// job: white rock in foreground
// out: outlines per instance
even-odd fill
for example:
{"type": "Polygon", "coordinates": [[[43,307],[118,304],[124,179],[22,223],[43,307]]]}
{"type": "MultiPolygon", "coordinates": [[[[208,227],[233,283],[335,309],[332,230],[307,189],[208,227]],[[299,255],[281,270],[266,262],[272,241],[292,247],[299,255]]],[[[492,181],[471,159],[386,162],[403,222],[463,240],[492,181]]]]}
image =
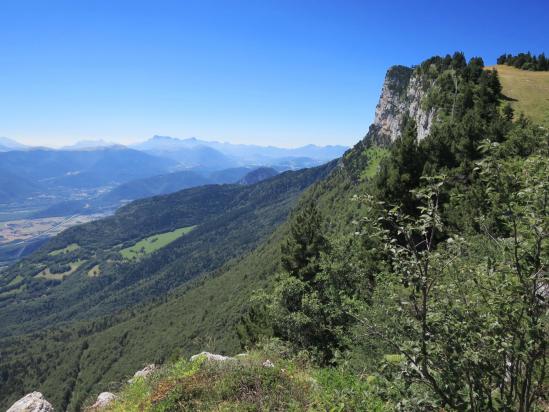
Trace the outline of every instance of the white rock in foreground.
{"type": "Polygon", "coordinates": [[[117,399],[117,396],[112,393],[108,392],[104,392],[100,394],[99,394],[96,401],[89,409],[92,410],[97,410],[102,409],[106,407],[110,404],[117,399]]]}
{"type": "Polygon", "coordinates": [[[38,392],[33,392],[28,394],[19,400],[10,407],[6,412],[53,412],[54,410],[51,404],[43,397],[42,393],[38,392]]]}
{"type": "Polygon", "coordinates": [[[264,367],[274,368],[274,364],[268,359],[266,360],[262,363],[263,368],[264,367]]]}
{"type": "Polygon", "coordinates": [[[141,370],[137,371],[134,375],[129,381],[128,379],[128,383],[132,383],[138,378],[145,378],[158,369],[157,365],[153,364],[150,364],[146,366],[141,370]]]}
{"type": "Polygon", "coordinates": [[[200,357],[205,356],[208,361],[225,361],[232,360],[234,359],[230,357],[217,354],[213,354],[208,352],[200,352],[202,353],[191,356],[190,361],[193,361],[200,357]]]}

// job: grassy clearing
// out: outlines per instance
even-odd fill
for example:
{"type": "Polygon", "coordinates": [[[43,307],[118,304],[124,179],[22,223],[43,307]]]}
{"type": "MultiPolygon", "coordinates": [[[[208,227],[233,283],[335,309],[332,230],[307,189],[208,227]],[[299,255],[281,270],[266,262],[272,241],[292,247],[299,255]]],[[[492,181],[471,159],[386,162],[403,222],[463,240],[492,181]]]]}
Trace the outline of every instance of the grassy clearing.
{"type": "Polygon", "coordinates": [[[22,292],[26,289],[26,285],[25,284],[21,284],[17,289],[14,289],[0,293],[0,297],[4,298],[10,296],[16,295],[22,292]]]}
{"type": "Polygon", "coordinates": [[[138,260],[169,244],[170,243],[192,231],[197,226],[190,226],[176,229],[174,231],[153,235],[141,240],[134,245],[130,247],[119,250],[124,259],[129,260],[138,260]]]}
{"type": "Polygon", "coordinates": [[[91,268],[87,273],[87,276],[90,277],[95,277],[100,276],[101,273],[100,266],[101,265],[97,264],[91,268]]]}
{"type": "Polygon", "coordinates": [[[37,278],[41,278],[51,280],[62,280],[66,277],[72,275],[86,260],[77,260],[77,261],[69,263],[70,269],[64,272],[60,273],[51,273],[49,268],[44,269],[35,276],[37,278]]]}
{"type": "Polygon", "coordinates": [[[79,249],[80,246],[78,244],[74,243],[73,243],[71,244],[70,244],[64,248],[55,250],[49,253],[47,253],[51,256],[57,256],[57,255],[69,253],[78,249],[79,249]]]}
{"type": "Polygon", "coordinates": [[[141,378],[128,385],[118,394],[119,399],[108,407],[107,411],[116,412],[159,411],[363,411],[380,412],[390,410],[389,405],[376,395],[373,380],[334,368],[320,369],[311,367],[306,360],[287,360],[277,354],[254,351],[227,361],[210,361],[200,358],[192,362],[183,359],[163,368],[146,379],[141,378]],[[263,366],[266,359],[272,360],[273,367],[263,366]]]}
{"type": "Polygon", "coordinates": [[[375,176],[379,168],[379,166],[383,158],[387,157],[389,154],[389,150],[385,148],[379,147],[369,147],[364,153],[368,160],[368,165],[361,174],[361,179],[363,180],[370,179],[375,176]]]}
{"type": "Polygon", "coordinates": [[[511,104],[517,113],[525,113],[529,118],[547,128],[549,128],[549,72],[538,71],[538,72],[522,70],[512,67],[504,65],[498,65],[490,67],[497,69],[502,86],[502,92],[507,98],[511,99],[511,104]]]}
{"type": "Polygon", "coordinates": [[[18,275],[10,281],[7,286],[11,286],[15,285],[23,280],[23,277],[20,275],[18,275]]]}

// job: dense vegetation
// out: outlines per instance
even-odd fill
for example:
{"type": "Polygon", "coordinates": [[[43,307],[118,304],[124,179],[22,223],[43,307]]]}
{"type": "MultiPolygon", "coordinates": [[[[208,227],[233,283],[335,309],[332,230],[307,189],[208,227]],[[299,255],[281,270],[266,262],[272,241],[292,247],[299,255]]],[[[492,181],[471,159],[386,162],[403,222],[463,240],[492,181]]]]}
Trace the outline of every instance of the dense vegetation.
{"type": "Polygon", "coordinates": [[[528,52],[526,53],[519,53],[518,55],[504,54],[500,56],[497,60],[497,64],[506,65],[512,66],[523,70],[540,71],[549,71],[549,61],[543,52],[537,56],[528,52]]]}
{"type": "MultiPolygon", "coordinates": [[[[200,273],[204,275],[164,293],[157,290],[158,299],[99,319],[99,312],[84,310],[89,320],[8,338],[1,341],[0,384],[6,404],[25,392],[38,389],[63,410],[77,410],[101,390],[120,391],[127,410],[223,410],[268,408],[352,411],[359,410],[522,410],[540,410],[545,399],[545,362],[547,354],[547,309],[546,305],[548,132],[516,114],[503,101],[497,72],[485,69],[481,59],[466,60],[460,53],[428,60],[414,69],[429,92],[423,104],[437,109],[437,119],[428,137],[418,143],[412,118],[406,120],[401,136],[389,149],[374,147],[369,136],[347,152],[336,169],[326,169],[307,182],[325,177],[306,191],[286,224],[256,240],[200,273]],[[275,335],[289,346],[284,351],[252,350],[250,361],[238,367],[197,366],[177,359],[205,350],[233,354],[275,335]],[[112,386],[149,362],[168,362],[158,377],[127,387],[112,386]],[[259,366],[266,357],[274,361],[275,369],[259,366]]],[[[159,206],[166,197],[132,203],[106,224],[92,224],[48,245],[37,259],[76,242],[82,249],[105,250],[122,243],[196,224],[197,228],[180,239],[189,243],[206,223],[179,218],[194,209],[192,199],[210,192],[192,190],[169,205],[182,209],[167,212],[159,206]],[[116,235],[117,227],[124,227],[125,240],[116,235]]],[[[239,194],[239,199],[253,201],[238,224],[249,233],[270,216],[273,194],[291,184],[294,175],[281,175],[239,194]],[[269,194],[256,203],[259,188],[269,194]]],[[[221,226],[228,242],[209,243],[206,234],[191,246],[204,245],[218,253],[234,247],[233,226],[221,226]]],[[[220,208],[235,201],[227,187],[229,202],[221,202],[220,208]]],[[[179,267],[190,264],[185,259],[173,261],[179,267]]],[[[287,213],[293,202],[281,201],[287,213]]],[[[169,254],[181,253],[181,249],[169,249],[169,254]]]]}
{"type": "Polygon", "coordinates": [[[379,377],[390,390],[382,398],[407,410],[513,410],[526,411],[539,409],[546,395],[547,354],[547,289],[549,172],[548,133],[522,118],[514,124],[512,111],[500,109],[500,87],[496,72],[483,70],[481,59],[473,59],[467,64],[461,55],[427,60],[415,70],[437,80],[425,103],[438,107],[438,119],[426,140],[417,142],[413,121],[408,120],[400,139],[392,146],[390,156],[382,161],[380,171],[356,202],[364,208],[353,232],[327,232],[314,203],[304,207],[294,220],[287,243],[283,246],[282,272],[274,288],[243,322],[246,332],[270,332],[306,352],[321,364],[340,363],[348,357],[358,358],[358,368],[379,377]],[[386,365],[388,355],[394,364],[386,365]]]}

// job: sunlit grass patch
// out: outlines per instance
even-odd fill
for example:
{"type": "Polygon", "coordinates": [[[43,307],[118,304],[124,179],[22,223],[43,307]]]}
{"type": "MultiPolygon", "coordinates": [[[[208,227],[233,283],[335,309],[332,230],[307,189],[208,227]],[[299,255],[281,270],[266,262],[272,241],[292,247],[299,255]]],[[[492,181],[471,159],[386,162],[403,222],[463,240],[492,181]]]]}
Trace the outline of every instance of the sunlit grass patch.
{"type": "Polygon", "coordinates": [[[523,70],[504,65],[497,65],[490,67],[497,69],[502,88],[502,92],[505,97],[509,99],[512,106],[517,112],[521,112],[525,114],[534,121],[549,129],[549,72],[545,71],[533,71],[523,70]]]}
{"type": "Polygon", "coordinates": [[[76,250],[80,248],[79,244],[73,243],[71,244],[70,244],[64,248],[55,250],[48,253],[51,256],[56,256],[62,254],[69,253],[76,250]]]}
{"type": "Polygon", "coordinates": [[[379,168],[379,166],[382,160],[390,154],[388,149],[376,146],[374,146],[367,149],[364,154],[368,160],[367,167],[362,171],[361,176],[362,180],[370,179],[375,176],[379,168]]]}
{"type": "Polygon", "coordinates": [[[165,246],[192,231],[197,226],[191,226],[189,227],[179,228],[173,231],[153,235],[141,240],[134,245],[120,250],[120,252],[124,259],[129,260],[138,260],[155,251],[165,246]]]}
{"type": "Polygon", "coordinates": [[[101,273],[100,266],[99,264],[95,264],[87,273],[87,276],[90,277],[96,277],[100,275],[101,273]]]}
{"type": "Polygon", "coordinates": [[[78,261],[68,263],[70,269],[61,273],[52,273],[50,268],[46,268],[34,276],[37,278],[41,278],[51,280],[62,280],[66,277],[72,275],[80,266],[86,262],[85,260],[76,260],[78,261]]]}

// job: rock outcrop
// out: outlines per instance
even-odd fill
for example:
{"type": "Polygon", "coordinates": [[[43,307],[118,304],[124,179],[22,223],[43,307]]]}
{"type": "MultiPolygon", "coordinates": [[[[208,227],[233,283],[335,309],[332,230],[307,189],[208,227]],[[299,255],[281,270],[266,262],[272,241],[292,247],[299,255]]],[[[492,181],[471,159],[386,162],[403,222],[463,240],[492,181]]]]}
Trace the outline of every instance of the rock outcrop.
{"type": "Polygon", "coordinates": [[[50,403],[43,397],[42,393],[38,392],[33,392],[28,394],[19,400],[10,407],[6,412],[52,412],[55,410],[50,403]]]}
{"type": "Polygon", "coordinates": [[[274,368],[274,366],[273,362],[268,359],[266,360],[262,363],[263,368],[264,367],[274,368]]]}
{"type": "Polygon", "coordinates": [[[434,109],[426,111],[422,106],[422,102],[427,92],[428,88],[414,69],[403,66],[393,66],[387,72],[379,101],[376,107],[374,122],[370,127],[365,139],[378,145],[387,146],[394,142],[401,135],[403,122],[407,115],[416,121],[418,141],[422,139],[428,135],[436,113],[434,109]]]}
{"type": "Polygon", "coordinates": [[[128,379],[128,383],[132,383],[138,378],[145,378],[154,372],[158,369],[158,366],[154,364],[149,364],[142,369],[136,372],[133,377],[129,380],[128,379]]]}
{"type": "Polygon", "coordinates": [[[108,392],[104,392],[100,394],[99,394],[96,401],[92,406],[87,409],[89,411],[99,411],[105,408],[111,404],[111,403],[117,399],[117,396],[112,393],[108,392]]]}
{"type": "Polygon", "coordinates": [[[190,361],[193,361],[202,356],[206,357],[206,360],[211,361],[223,361],[234,360],[234,358],[222,355],[209,353],[210,352],[201,352],[201,353],[194,355],[190,357],[190,361]]]}

